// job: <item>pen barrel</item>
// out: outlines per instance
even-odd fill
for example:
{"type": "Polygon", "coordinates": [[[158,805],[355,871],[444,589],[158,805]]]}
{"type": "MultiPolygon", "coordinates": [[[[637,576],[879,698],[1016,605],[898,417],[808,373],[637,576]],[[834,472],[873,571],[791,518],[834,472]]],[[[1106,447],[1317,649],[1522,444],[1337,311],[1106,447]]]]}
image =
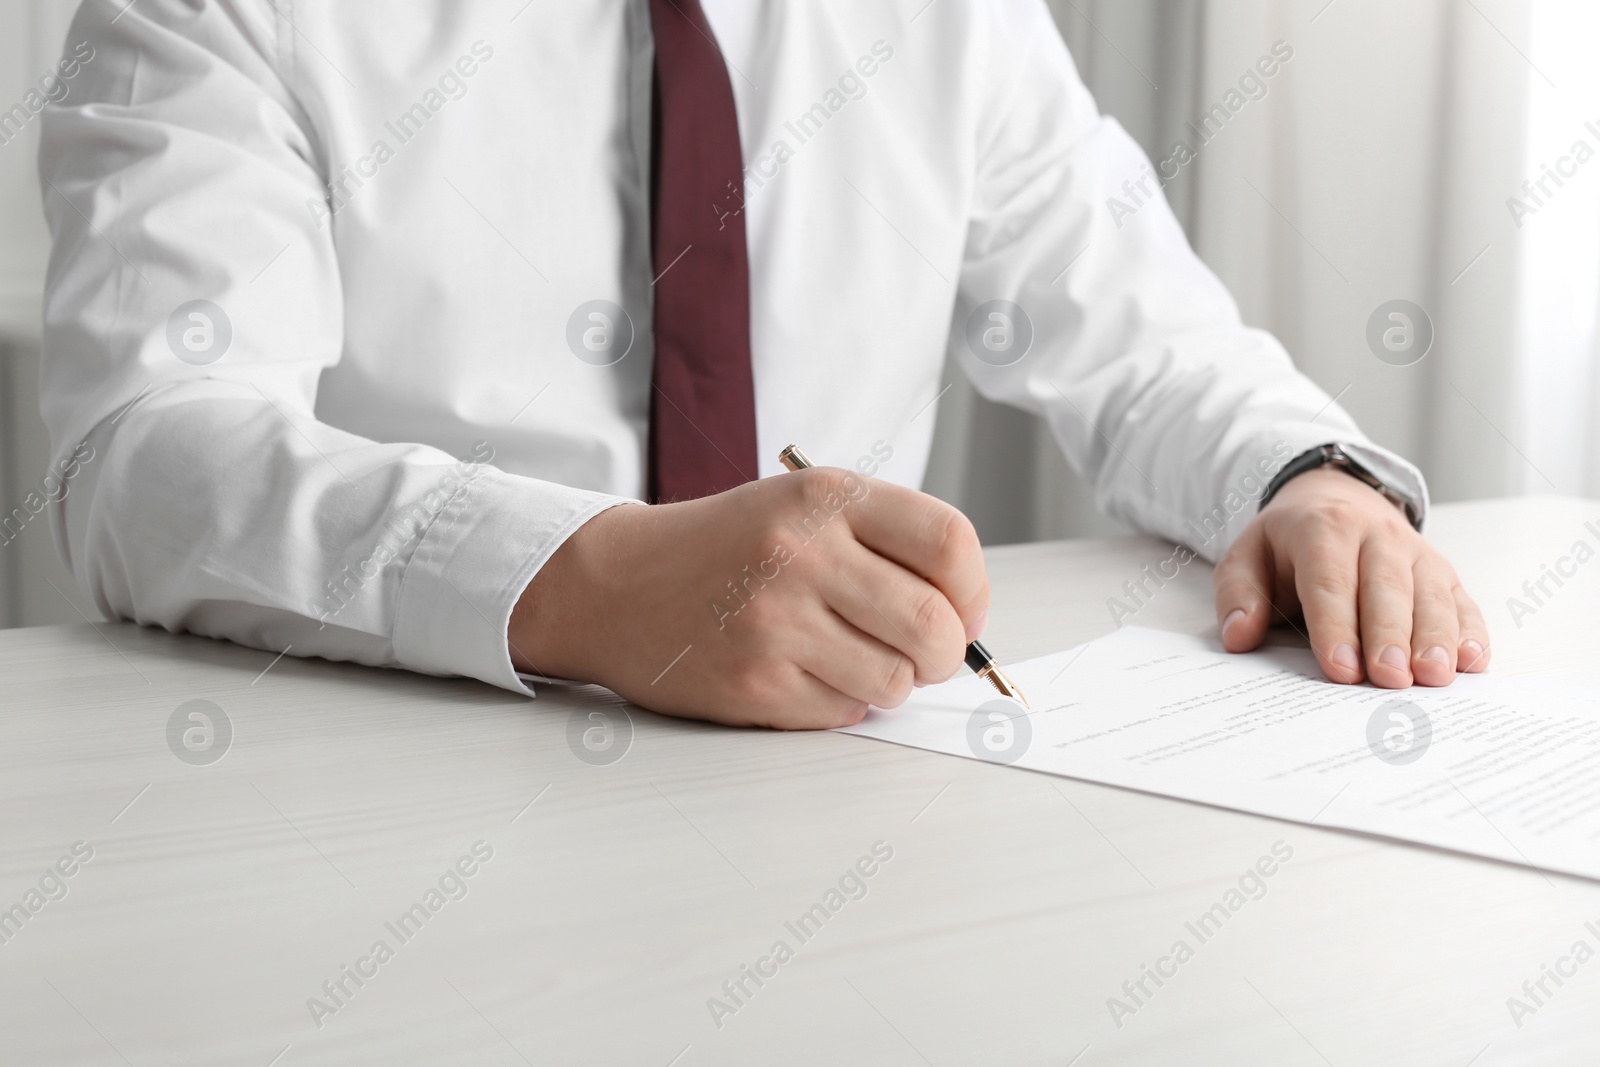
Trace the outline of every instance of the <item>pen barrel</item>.
{"type": "MultiPolygon", "coordinates": [[[[966,648],[964,659],[966,666],[974,672],[980,674],[987,670],[993,669],[996,665],[993,657],[979,641],[973,641],[966,648]]],[[[779,453],[780,462],[791,472],[807,469],[813,466],[812,462],[797,445],[790,444],[779,453]]],[[[989,680],[998,687],[1002,685],[1001,677],[998,673],[989,680]]],[[[1001,688],[1002,694],[1009,691],[1005,688],[1001,688]]]]}
{"type": "Polygon", "coordinates": [[[790,444],[780,452],[779,460],[789,471],[794,472],[812,467],[813,463],[797,445],[790,444]]]}

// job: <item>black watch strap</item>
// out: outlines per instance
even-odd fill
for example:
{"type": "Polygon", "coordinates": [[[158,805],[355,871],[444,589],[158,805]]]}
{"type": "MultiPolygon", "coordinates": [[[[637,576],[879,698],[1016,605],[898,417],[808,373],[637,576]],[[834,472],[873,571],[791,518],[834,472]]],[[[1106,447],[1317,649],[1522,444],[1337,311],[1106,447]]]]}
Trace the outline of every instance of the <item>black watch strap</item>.
{"type": "Polygon", "coordinates": [[[1284,484],[1299,475],[1326,465],[1333,465],[1372,488],[1400,508],[1414,528],[1421,529],[1421,517],[1416,502],[1383,481],[1358,462],[1337,444],[1329,443],[1303,452],[1284,466],[1272,480],[1261,498],[1258,510],[1265,507],[1284,484]]]}

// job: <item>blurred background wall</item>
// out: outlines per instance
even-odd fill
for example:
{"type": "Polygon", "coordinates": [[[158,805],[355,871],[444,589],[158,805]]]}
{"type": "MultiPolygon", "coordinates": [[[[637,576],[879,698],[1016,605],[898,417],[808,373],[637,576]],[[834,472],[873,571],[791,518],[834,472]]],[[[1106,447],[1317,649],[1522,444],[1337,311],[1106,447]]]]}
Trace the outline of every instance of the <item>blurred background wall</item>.
{"type": "MultiPolygon", "coordinates": [[[[1088,86],[1156,161],[1166,158],[1187,130],[1280,40],[1294,51],[1261,99],[1248,103],[1182,169],[1164,191],[1198,251],[1235,294],[1246,321],[1277,333],[1305,372],[1348,408],[1374,438],[1420,463],[1438,501],[1527,493],[1600,496],[1600,375],[1595,374],[1600,265],[1600,167],[1562,163],[1580,138],[1600,152],[1600,80],[1587,50],[1600,36],[1600,5],[1582,0],[1047,0],[1088,86]],[[1421,361],[1400,367],[1377,358],[1367,341],[1368,320],[1379,306],[1395,298],[1421,305],[1433,324],[1433,346],[1421,361]],[[1575,172],[1533,197],[1521,187],[1557,167],[1575,172]],[[1508,202],[1516,196],[1534,210],[1515,217],[1508,202]]],[[[1086,490],[1036,419],[986,402],[951,367],[927,488],[966,509],[988,544],[1129,532],[1094,511],[1086,490]]],[[[38,294],[47,251],[34,170],[38,120],[0,148],[0,506],[13,507],[46,465],[47,443],[36,411],[38,294]]],[[[32,527],[0,550],[0,626],[77,620],[90,609],[57,559],[49,530],[32,527]]],[[[19,99],[61,52],[73,0],[8,0],[0,13],[0,109],[19,99]]]]}
{"type": "MultiPolygon", "coordinates": [[[[10,513],[37,483],[49,465],[49,442],[37,409],[39,298],[48,250],[48,236],[42,218],[35,166],[39,120],[36,116],[15,136],[13,127],[0,126],[0,174],[0,514],[10,513]]],[[[0,626],[32,625],[81,620],[80,609],[93,619],[98,617],[57,557],[48,524],[37,520],[0,548],[0,626]]],[[[43,74],[52,71],[63,49],[66,30],[76,3],[68,0],[4,0],[0,10],[0,113],[20,102],[43,74]]]]}

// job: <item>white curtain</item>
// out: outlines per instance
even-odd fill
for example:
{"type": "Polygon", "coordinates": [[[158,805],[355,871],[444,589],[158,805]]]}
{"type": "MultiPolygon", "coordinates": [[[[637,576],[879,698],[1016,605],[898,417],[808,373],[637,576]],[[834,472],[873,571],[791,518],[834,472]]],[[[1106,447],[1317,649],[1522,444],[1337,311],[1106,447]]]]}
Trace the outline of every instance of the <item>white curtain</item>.
{"type": "MultiPolygon", "coordinates": [[[[1560,78],[1593,63],[1580,52],[1597,38],[1572,33],[1575,4],[1549,0],[1536,21],[1526,0],[1411,0],[1050,0],[1067,42],[1104,111],[1116,116],[1158,161],[1171,155],[1174,140],[1196,141],[1183,125],[1199,118],[1281,39],[1294,56],[1183,168],[1165,191],[1198,251],[1234,292],[1247,322],[1275,332],[1303,370],[1345,406],[1374,438],[1419,462],[1438,501],[1535,491],[1594,492],[1594,484],[1570,477],[1556,454],[1594,457],[1592,391],[1563,397],[1573,414],[1560,431],[1526,408],[1534,370],[1553,366],[1547,349],[1530,348],[1525,335],[1529,223],[1519,232],[1505,204],[1523,179],[1530,117],[1531,49],[1547,38],[1565,41],[1572,56],[1560,78]],[[1409,367],[1381,361],[1367,345],[1367,321],[1381,303],[1406,299],[1424,308],[1435,328],[1431,351],[1409,367]],[[1557,482],[1554,488],[1532,471],[1535,464],[1557,482]]],[[[988,543],[1093,534],[1113,528],[1094,513],[1087,491],[1062,463],[1042,427],[989,405],[958,380],[940,404],[941,436],[928,488],[970,510],[988,543]],[[1033,493],[997,489],[994,472],[1014,472],[1033,483],[1033,493]]],[[[1600,295],[1600,246],[1575,250],[1584,258],[1588,305],[1600,295]]],[[[1593,363],[1593,324],[1567,362],[1593,363]]],[[[1564,241],[1559,220],[1544,230],[1551,242],[1564,241]]],[[[1581,118],[1564,127],[1581,133],[1581,118]]]]}
{"type": "MultiPolygon", "coordinates": [[[[49,244],[39,207],[35,166],[39,120],[35,116],[20,135],[0,145],[0,329],[27,328],[26,318],[35,314],[49,244]]],[[[0,12],[0,112],[18,104],[43,75],[52,71],[61,52],[67,27],[77,0],[7,0],[0,12]]]]}
{"type": "Polygon", "coordinates": [[[1521,432],[1528,459],[1518,470],[1524,490],[1600,497],[1600,384],[1597,316],[1600,312],[1600,69],[1591,53],[1600,35],[1600,5],[1574,0],[1539,0],[1534,5],[1529,47],[1531,104],[1525,138],[1523,180],[1546,179],[1537,197],[1520,197],[1534,212],[1522,215],[1518,235],[1524,256],[1520,282],[1518,351],[1529,354],[1517,366],[1517,409],[1512,422],[1521,432]],[[1579,141],[1596,155],[1579,165],[1579,141]],[[1563,179],[1561,170],[1577,172],[1563,179]]]}
{"type": "MultiPolygon", "coordinates": [[[[49,462],[48,442],[37,401],[39,296],[48,252],[48,235],[42,219],[35,167],[39,118],[33,115],[17,136],[15,118],[0,149],[0,511],[9,512],[37,485],[49,462]]],[[[0,549],[0,626],[81,621],[80,609],[93,613],[57,557],[48,526],[35,525],[0,549]]],[[[77,0],[4,0],[0,8],[0,112],[9,112],[56,64],[77,0]]]]}

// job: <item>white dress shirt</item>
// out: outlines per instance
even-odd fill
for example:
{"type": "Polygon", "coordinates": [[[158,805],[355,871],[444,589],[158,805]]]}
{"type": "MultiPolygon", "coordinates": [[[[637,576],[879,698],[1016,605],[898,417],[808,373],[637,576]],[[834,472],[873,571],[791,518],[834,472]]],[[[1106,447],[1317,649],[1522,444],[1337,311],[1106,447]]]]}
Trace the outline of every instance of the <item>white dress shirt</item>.
{"type": "MultiPolygon", "coordinates": [[[[642,494],[651,368],[650,144],[651,32],[646,0],[338,0],[87,0],[67,40],[94,47],[67,100],[46,111],[40,164],[54,245],[46,296],[43,407],[59,458],[91,445],[57,508],[62,546],[78,580],[106,614],[274,650],[479,678],[521,692],[504,636],[513,603],[554,549],[601,508],[642,494]]],[[[1248,328],[1158,196],[1130,216],[1107,208],[1148,161],[1117,121],[1098,114],[1040,0],[702,0],[730,70],[746,163],[745,192],[706,210],[744,213],[749,249],[753,365],[761,476],[780,473],[779,448],[797,441],[821,464],[874,466],[879,477],[916,487],[924,477],[947,349],[983,394],[1041,415],[1107,512],[1216,557],[1252,518],[1265,475],[1302,450],[1333,440],[1423,504],[1426,492],[1414,468],[1372,445],[1267,333],[1248,328]]]]}

